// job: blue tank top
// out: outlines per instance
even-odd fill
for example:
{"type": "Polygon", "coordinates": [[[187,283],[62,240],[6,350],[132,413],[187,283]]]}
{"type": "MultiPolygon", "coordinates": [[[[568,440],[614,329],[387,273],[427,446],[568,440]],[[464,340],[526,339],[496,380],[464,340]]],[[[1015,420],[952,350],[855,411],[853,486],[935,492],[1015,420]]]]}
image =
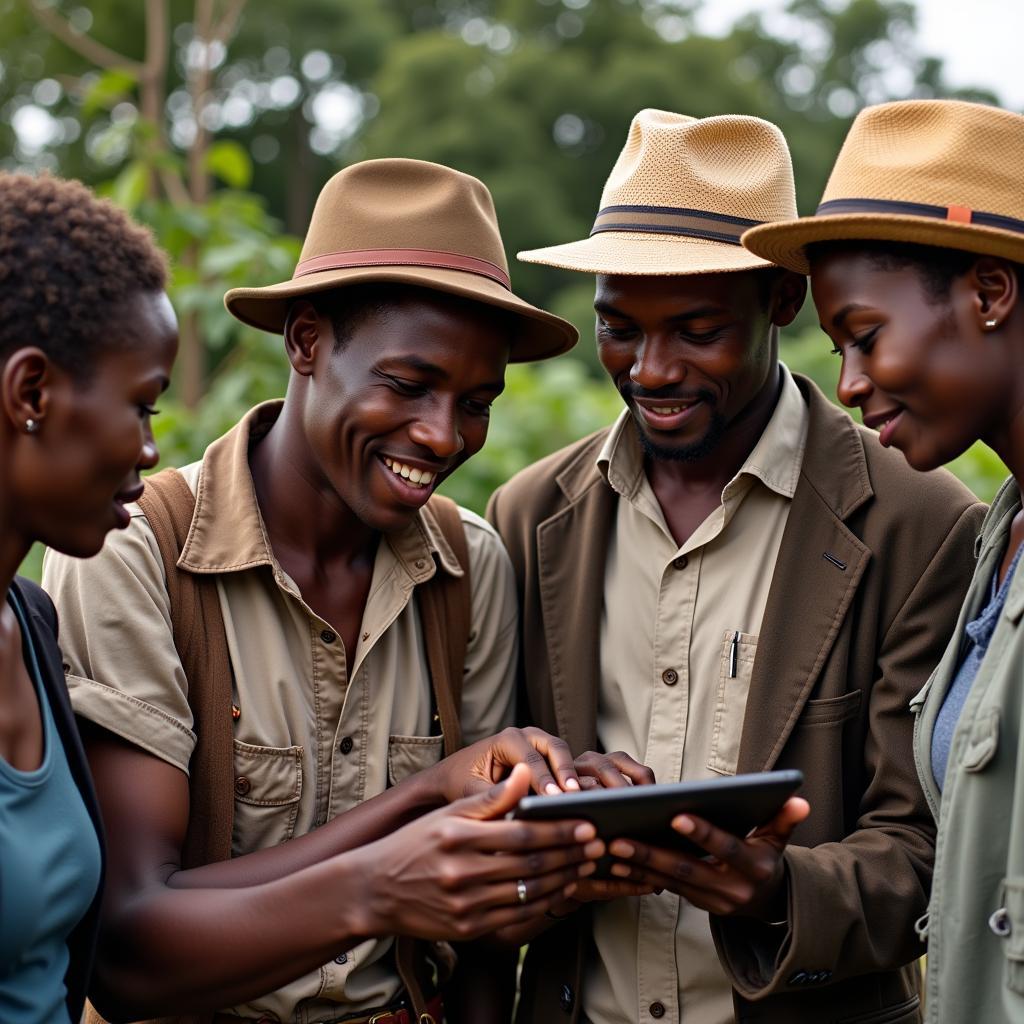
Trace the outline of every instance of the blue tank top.
{"type": "Polygon", "coordinates": [[[34,1024],[69,1021],[64,980],[69,960],[67,938],[90,907],[99,884],[101,865],[98,837],[73,777],[54,721],[27,626],[25,612],[15,594],[7,594],[21,627],[25,661],[39,700],[44,742],[43,762],[33,771],[18,771],[0,757],[0,1020],[5,1024],[34,1024]]]}

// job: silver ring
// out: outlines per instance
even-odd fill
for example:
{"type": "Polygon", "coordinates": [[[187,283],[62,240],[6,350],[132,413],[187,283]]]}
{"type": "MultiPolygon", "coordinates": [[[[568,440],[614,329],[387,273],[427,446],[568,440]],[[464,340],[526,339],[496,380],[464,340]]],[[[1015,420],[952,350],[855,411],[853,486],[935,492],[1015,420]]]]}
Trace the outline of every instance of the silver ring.
{"type": "Polygon", "coordinates": [[[516,884],[517,898],[518,904],[525,904],[527,901],[527,889],[525,881],[523,879],[519,879],[516,884]]]}

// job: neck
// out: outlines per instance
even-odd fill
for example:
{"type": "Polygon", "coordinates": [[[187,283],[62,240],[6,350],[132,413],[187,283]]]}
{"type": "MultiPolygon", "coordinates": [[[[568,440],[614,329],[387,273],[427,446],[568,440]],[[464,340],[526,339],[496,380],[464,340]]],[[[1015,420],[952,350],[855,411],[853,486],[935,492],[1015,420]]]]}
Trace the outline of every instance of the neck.
{"type": "Polygon", "coordinates": [[[695,461],[685,461],[648,457],[645,462],[648,478],[656,493],[661,486],[690,491],[712,491],[719,493],[741,468],[758,442],[773,414],[781,389],[782,379],[779,365],[776,361],[770,372],[764,386],[758,394],[728,427],[718,443],[710,453],[695,461]]]}
{"type": "MultiPolygon", "coordinates": [[[[1019,488],[1024,492],[1024,357],[1010,374],[1015,382],[1006,404],[1006,412],[994,426],[990,434],[981,438],[984,442],[995,451],[1014,477],[1019,488]]],[[[1022,344],[1016,349],[1024,356],[1024,327],[1017,332],[1022,344]]]]}
{"type": "Polygon", "coordinates": [[[376,549],[378,533],[365,525],[339,497],[315,466],[303,428],[298,403],[287,398],[280,415],[268,433],[251,451],[249,460],[257,499],[272,547],[281,563],[297,557],[311,565],[322,565],[329,561],[355,562],[372,556],[376,549]]]}

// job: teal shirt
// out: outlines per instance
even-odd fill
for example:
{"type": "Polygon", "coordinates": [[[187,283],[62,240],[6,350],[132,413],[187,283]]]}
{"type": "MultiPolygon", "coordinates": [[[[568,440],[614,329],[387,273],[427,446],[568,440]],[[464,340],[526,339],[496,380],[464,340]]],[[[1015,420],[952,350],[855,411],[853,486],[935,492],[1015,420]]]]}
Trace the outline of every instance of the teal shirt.
{"type": "Polygon", "coordinates": [[[70,770],[41,680],[36,655],[30,644],[24,611],[12,593],[8,598],[19,620],[24,641],[25,662],[39,698],[44,740],[42,765],[31,771],[17,771],[0,757],[0,1020],[5,1024],[34,1024],[68,1021],[64,980],[69,958],[67,937],[89,908],[99,884],[101,867],[99,842],[91,820],[70,770]]]}

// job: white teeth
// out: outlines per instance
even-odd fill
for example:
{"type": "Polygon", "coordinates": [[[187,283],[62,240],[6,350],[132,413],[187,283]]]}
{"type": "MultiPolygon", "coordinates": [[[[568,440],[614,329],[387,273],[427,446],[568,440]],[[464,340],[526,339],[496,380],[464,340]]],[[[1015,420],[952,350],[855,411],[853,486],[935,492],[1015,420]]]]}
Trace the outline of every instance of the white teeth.
{"type": "Polygon", "coordinates": [[[394,474],[401,477],[414,486],[423,487],[428,486],[434,479],[435,473],[397,462],[389,457],[384,457],[383,462],[394,474]]]}

